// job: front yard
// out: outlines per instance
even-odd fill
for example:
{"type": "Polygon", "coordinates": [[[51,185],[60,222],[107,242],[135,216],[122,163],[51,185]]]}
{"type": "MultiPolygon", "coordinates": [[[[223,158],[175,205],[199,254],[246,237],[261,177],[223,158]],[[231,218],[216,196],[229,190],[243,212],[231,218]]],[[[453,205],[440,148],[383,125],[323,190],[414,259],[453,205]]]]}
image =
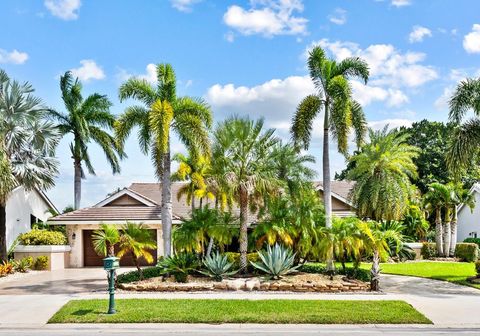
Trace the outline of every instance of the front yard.
{"type": "Polygon", "coordinates": [[[242,323],[299,324],[303,323],[320,324],[431,324],[429,320],[410,305],[403,301],[395,301],[391,300],[379,301],[313,300],[224,300],[202,299],[116,299],[117,313],[113,315],[105,314],[109,300],[93,299],[91,300],[72,300],[63,307],[50,319],[49,323],[242,323]]]}

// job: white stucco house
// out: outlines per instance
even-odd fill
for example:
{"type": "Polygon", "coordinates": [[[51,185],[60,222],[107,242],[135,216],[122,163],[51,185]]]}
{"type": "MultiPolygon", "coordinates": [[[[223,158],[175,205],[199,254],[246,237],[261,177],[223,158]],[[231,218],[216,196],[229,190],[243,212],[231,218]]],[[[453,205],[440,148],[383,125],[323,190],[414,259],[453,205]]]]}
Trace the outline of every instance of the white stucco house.
{"type": "Polygon", "coordinates": [[[30,231],[33,224],[40,222],[44,222],[53,215],[50,211],[59,212],[54,205],[43,192],[36,190],[27,191],[23,186],[19,186],[11,192],[6,204],[6,235],[7,247],[8,249],[20,233],[21,234],[30,231]]]}
{"type": "Polygon", "coordinates": [[[466,238],[473,237],[471,238],[476,238],[480,237],[480,184],[476,183],[471,187],[470,193],[473,193],[475,198],[475,203],[476,205],[472,211],[468,206],[460,205],[458,209],[458,220],[457,241],[462,242],[466,238]]]}

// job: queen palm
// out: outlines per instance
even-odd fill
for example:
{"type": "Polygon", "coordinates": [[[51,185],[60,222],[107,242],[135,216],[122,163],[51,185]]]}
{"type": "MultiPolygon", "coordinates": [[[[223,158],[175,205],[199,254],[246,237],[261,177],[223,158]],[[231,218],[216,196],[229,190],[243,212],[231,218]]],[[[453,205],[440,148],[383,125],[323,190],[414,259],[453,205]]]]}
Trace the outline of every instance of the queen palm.
{"type": "Polygon", "coordinates": [[[348,178],[357,182],[351,191],[352,201],[356,208],[359,217],[377,220],[400,220],[408,209],[410,199],[414,192],[411,180],[417,176],[416,167],[412,160],[420,154],[418,148],[407,144],[408,135],[399,133],[395,130],[387,131],[388,124],[384,129],[377,131],[369,130],[370,142],[362,147],[360,152],[351,157],[354,167],[348,174],[348,178]]]}
{"type": "Polygon", "coordinates": [[[123,151],[116,146],[116,141],[108,131],[113,129],[115,118],[110,112],[111,103],[106,96],[95,93],[90,95],[84,99],[82,95],[82,85],[78,78],[74,79],[71,72],[67,71],[60,79],[60,86],[62,97],[67,113],[63,113],[55,111],[50,111],[50,117],[58,123],[58,128],[63,136],[70,134],[74,137],[70,145],[70,149],[74,165],[74,208],[79,210],[81,202],[81,180],[87,178],[83,167],[85,166],[90,174],[95,175],[95,171],[91,161],[88,149],[88,145],[93,142],[100,146],[114,174],[120,172],[119,158],[124,156],[123,151]]]}
{"type": "Polygon", "coordinates": [[[6,260],[7,256],[6,233],[6,202],[11,192],[18,186],[22,186],[27,190],[37,189],[44,190],[53,186],[55,177],[58,172],[58,162],[55,158],[55,149],[61,137],[54,125],[44,120],[47,110],[43,105],[41,100],[33,95],[34,90],[29,83],[21,83],[11,79],[4,71],[0,69],[0,260],[6,260]]]}
{"type": "Polygon", "coordinates": [[[171,253],[172,206],[171,183],[171,163],[170,144],[172,131],[176,134],[180,141],[185,144],[188,150],[195,155],[209,153],[209,145],[208,130],[213,122],[210,108],[202,99],[187,97],[178,97],[176,93],[176,79],[174,70],[170,64],[160,64],[156,66],[157,80],[155,86],[145,80],[137,78],[130,78],[120,86],[119,95],[121,101],[131,98],[139,101],[142,104],[128,107],[118,120],[115,127],[118,144],[123,145],[134,127],[139,126],[138,140],[142,153],[150,155],[157,177],[161,181],[162,195],[162,209],[161,214],[164,248],[164,255],[168,257],[171,253]]]}
{"type": "Polygon", "coordinates": [[[245,118],[238,118],[234,117],[220,123],[214,133],[214,144],[213,148],[214,156],[219,160],[218,164],[224,166],[226,180],[240,208],[240,234],[239,238],[240,248],[240,270],[246,270],[247,264],[247,249],[248,239],[247,235],[249,207],[255,205],[258,195],[264,196],[277,190],[279,184],[274,167],[272,151],[278,140],[274,135],[274,129],[263,130],[263,119],[255,121],[245,118]]]}
{"type": "Polygon", "coordinates": [[[340,62],[327,58],[323,49],[317,46],[310,51],[308,59],[308,65],[310,76],[314,83],[317,92],[304,98],[297,108],[291,130],[294,140],[308,150],[313,128],[314,119],[323,111],[323,179],[326,226],[331,228],[332,205],[331,201],[329,143],[330,132],[337,141],[338,149],[342,154],[346,154],[348,150],[348,137],[350,130],[354,131],[358,147],[363,141],[366,130],[365,116],[360,105],[353,100],[350,86],[348,80],[352,78],[359,78],[366,83],[369,76],[369,71],[367,63],[358,57],[349,57],[340,62]]]}

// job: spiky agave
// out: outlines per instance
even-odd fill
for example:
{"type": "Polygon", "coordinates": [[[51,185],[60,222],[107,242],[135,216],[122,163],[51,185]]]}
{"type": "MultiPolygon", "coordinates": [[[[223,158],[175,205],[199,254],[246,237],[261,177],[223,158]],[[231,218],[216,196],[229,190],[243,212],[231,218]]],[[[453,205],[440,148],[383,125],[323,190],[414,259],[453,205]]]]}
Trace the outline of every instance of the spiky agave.
{"type": "Polygon", "coordinates": [[[231,270],[233,263],[228,262],[227,256],[219,254],[218,250],[215,254],[211,255],[207,255],[203,262],[203,263],[207,271],[198,271],[202,274],[212,277],[216,281],[221,281],[225,278],[238,272],[237,270],[231,270]]]}
{"type": "Polygon", "coordinates": [[[295,272],[300,265],[293,266],[294,263],[295,253],[293,253],[291,249],[286,248],[278,244],[275,244],[274,247],[268,246],[266,251],[259,251],[258,254],[262,262],[261,263],[251,262],[254,267],[270,275],[272,279],[279,279],[283,276],[295,272]]]}

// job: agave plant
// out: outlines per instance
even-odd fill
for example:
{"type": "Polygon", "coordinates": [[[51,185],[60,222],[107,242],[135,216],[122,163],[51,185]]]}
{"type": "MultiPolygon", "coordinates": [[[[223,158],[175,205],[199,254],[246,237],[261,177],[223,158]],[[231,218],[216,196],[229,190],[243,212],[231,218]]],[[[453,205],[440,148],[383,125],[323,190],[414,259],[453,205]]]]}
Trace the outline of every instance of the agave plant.
{"type": "Polygon", "coordinates": [[[219,254],[218,250],[215,254],[209,255],[204,259],[203,263],[207,271],[198,271],[202,274],[212,277],[216,281],[222,281],[226,277],[237,273],[237,271],[233,271],[231,270],[233,263],[228,262],[227,256],[219,254]]]}
{"type": "Polygon", "coordinates": [[[276,243],[274,247],[268,246],[266,251],[259,251],[258,254],[262,262],[260,263],[250,262],[254,267],[270,275],[274,279],[279,279],[283,276],[296,271],[300,265],[293,266],[294,262],[295,254],[289,249],[277,244],[276,243]]]}

